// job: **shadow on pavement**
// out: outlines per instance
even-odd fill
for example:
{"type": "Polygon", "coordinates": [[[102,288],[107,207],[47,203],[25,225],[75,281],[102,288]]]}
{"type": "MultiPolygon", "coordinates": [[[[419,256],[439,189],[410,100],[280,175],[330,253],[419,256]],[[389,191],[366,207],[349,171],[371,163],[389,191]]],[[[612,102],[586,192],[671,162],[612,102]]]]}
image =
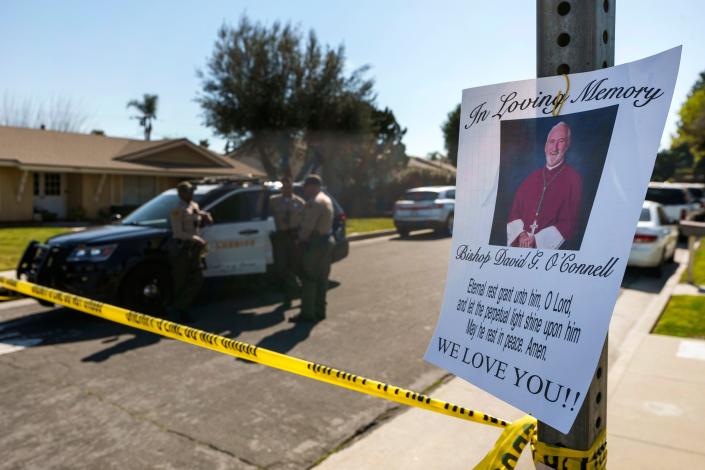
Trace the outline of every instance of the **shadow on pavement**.
{"type": "Polygon", "coordinates": [[[281,353],[287,353],[298,344],[308,338],[311,332],[318,323],[295,323],[292,327],[285,330],[280,330],[264,338],[257,343],[257,346],[266,349],[281,353]]]}
{"type": "Polygon", "coordinates": [[[423,240],[437,240],[441,239],[448,238],[448,236],[444,234],[433,231],[421,231],[417,232],[411,232],[408,236],[404,237],[398,236],[390,238],[390,241],[397,242],[422,241],[423,240]]]}
{"type": "Polygon", "coordinates": [[[627,267],[621,286],[623,288],[635,290],[650,293],[659,293],[663,288],[670,277],[674,274],[678,267],[677,263],[671,262],[663,265],[661,269],[647,268],[627,267]]]}
{"type": "MultiPolygon", "coordinates": [[[[134,337],[92,354],[81,359],[82,362],[103,362],[105,361],[114,355],[120,354],[130,350],[146,347],[157,343],[161,340],[160,336],[151,333],[140,331],[134,332],[134,337]]],[[[108,343],[120,339],[116,336],[113,340],[109,338],[103,341],[103,343],[108,343]]]]}
{"type": "MultiPolygon", "coordinates": [[[[103,362],[116,355],[157,344],[163,337],[66,308],[55,308],[4,322],[0,322],[0,338],[36,339],[41,341],[34,347],[99,340],[107,346],[81,359],[82,362],[103,362]]],[[[285,309],[280,305],[282,298],[279,292],[259,280],[213,282],[202,290],[190,311],[194,321],[189,325],[195,328],[233,338],[240,336],[243,332],[273,329],[285,321],[285,309]],[[263,312],[253,311],[272,305],[272,310],[263,312]]],[[[260,341],[257,345],[280,352],[287,352],[309,336],[315,324],[286,324],[286,328],[272,333],[260,341]]],[[[330,281],[329,290],[338,287],[340,282],[330,281]]]]}

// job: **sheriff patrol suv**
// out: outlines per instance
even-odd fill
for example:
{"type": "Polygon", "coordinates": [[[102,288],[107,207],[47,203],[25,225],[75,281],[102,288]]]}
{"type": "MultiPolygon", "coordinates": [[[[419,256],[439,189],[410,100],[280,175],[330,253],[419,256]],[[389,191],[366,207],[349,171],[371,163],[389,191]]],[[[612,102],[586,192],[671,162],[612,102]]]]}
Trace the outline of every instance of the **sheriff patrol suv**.
{"type": "MultiPolygon", "coordinates": [[[[179,203],[176,189],[169,189],[138,208],[124,219],[112,224],[53,237],[44,244],[32,241],[26,249],[17,269],[18,278],[99,300],[147,312],[160,312],[173,295],[170,258],[177,249],[171,234],[169,213],[179,203]]],[[[202,236],[209,243],[204,276],[208,278],[264,273],[273,262],[270,234],[275,230],[275,223],[268,210],[269,197],[280,191],[281,184],[248,180],[201,180],[193,182],[196,187],[193,198],[203,209],[211,213],[214,224],[202,228],[202,236]]],[[[335,210],[332,236],[335,240],[334,262],[345,258],[348,253],[345,225],[346,216],[339,204],[332,198],[335,210]]],[[[295,192],[302,193],[303,188],[295,185],[295,192]]]]}

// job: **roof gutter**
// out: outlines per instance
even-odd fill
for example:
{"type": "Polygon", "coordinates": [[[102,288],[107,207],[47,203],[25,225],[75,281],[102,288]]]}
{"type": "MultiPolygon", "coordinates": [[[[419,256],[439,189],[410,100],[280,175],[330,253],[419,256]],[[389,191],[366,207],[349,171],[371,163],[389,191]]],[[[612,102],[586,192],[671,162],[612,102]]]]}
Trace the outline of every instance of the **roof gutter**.
{"type": "MultiPolygon", "coordinates": [[[[16,168],[22,171],[47,172],[64,172],[69,173],[92,174],[134,175],[155,176],[194,177],[212,177],[233,175],[248,176],[253,174],[250,172],[222,172],[223,168],[215,168],[212,172],[194,171],[187,169],[157,169],[153,170],[145,169],[133,169],[94,168],[53,165],[24,164],[16,160],[0,160],[0,167],[7,167],[16,168]]],[[[231,167],[230,169],[237,171],[237,169],[231,167]]]]}

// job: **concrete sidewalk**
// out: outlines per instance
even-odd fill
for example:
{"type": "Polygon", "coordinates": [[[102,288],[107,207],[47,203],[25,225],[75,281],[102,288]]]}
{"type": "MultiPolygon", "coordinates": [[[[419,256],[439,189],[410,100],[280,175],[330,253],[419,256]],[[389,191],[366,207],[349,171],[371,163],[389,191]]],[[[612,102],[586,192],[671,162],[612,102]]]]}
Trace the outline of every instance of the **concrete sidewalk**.
{"type": "Polygon", "coordinates": [[[629,363],[625,372],[608,401],[608,430],[609,468],[626,469],[630,468],[649,469],[685,468],[690,469],[705,468],[705,446],[702,440],[705,430],[705,341],[656,335],[649,335],[644,340],[629,363]]]}
{"type": "MultiPolygon", "coordinates": [[[[608,401],[608,469],[632,469],[705,468],[705,446],[701,443],[705,431],[705,341],[650,335],[640,345],[608,401]]],[[[467,470],[473,467],[493,445],[500,433],[499,429],[466,422],[418,409],[410,409],[384,424],[352,445],[326,459],[317,469],[424,469],[435,468],[467,470]]],[[[479,410],[490,411],[503,418],[512,420],[524,414],[457,377],[436,390],[432,395],[440,399],[462,404],[467,402],[467,397],[483,397],[471,404],[479,410]]],[[[530,451],[525,450],[516,469],[533,469],[530,451]]]]}
{"type": "MultiPolygon", "coordinates": [[[[659,294],[646,296],[642,291],[625,289],[616,304],[610,329],[610,362],[608,402],[608,469],[630,469],[705,468],[705,448],[701,437],[705,432],[705,341],[651,335],[650,331],[678,283],[682,265],[670,278],[659,294]]],[[[318,466],[316,470],[343,469],[423,469],[436,468],[466,470],[472,468],[492,447],[500,433],[499,429],[462,421],[415,408],[406,410],[362,437],[351,445],[330,456],[318,466]]],[[[493,414],[498,417],[510,420],[520,417],[523,413],[458,378],[454,378],[431,393],[433,397],[493,414]]],[[[530,451],[525,449],[516,469],[534,469],[530,451]]]]}

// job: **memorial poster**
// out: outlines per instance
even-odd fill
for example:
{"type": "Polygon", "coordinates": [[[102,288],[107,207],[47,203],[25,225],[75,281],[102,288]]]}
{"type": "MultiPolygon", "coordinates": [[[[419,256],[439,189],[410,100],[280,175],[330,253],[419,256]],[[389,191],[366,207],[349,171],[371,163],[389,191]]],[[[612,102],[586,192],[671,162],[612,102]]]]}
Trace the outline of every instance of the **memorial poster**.
{"type": "Polygon", "coordinates": [[[590,72],[491,85],[464,90],[462,96],[454,232],[441,316],[424,358],[457,375],[565,433],[569,431],[589,388],[602,348],[621,283],[674,90],[681,53],[680,47],[635,62],[590,72]]]}

